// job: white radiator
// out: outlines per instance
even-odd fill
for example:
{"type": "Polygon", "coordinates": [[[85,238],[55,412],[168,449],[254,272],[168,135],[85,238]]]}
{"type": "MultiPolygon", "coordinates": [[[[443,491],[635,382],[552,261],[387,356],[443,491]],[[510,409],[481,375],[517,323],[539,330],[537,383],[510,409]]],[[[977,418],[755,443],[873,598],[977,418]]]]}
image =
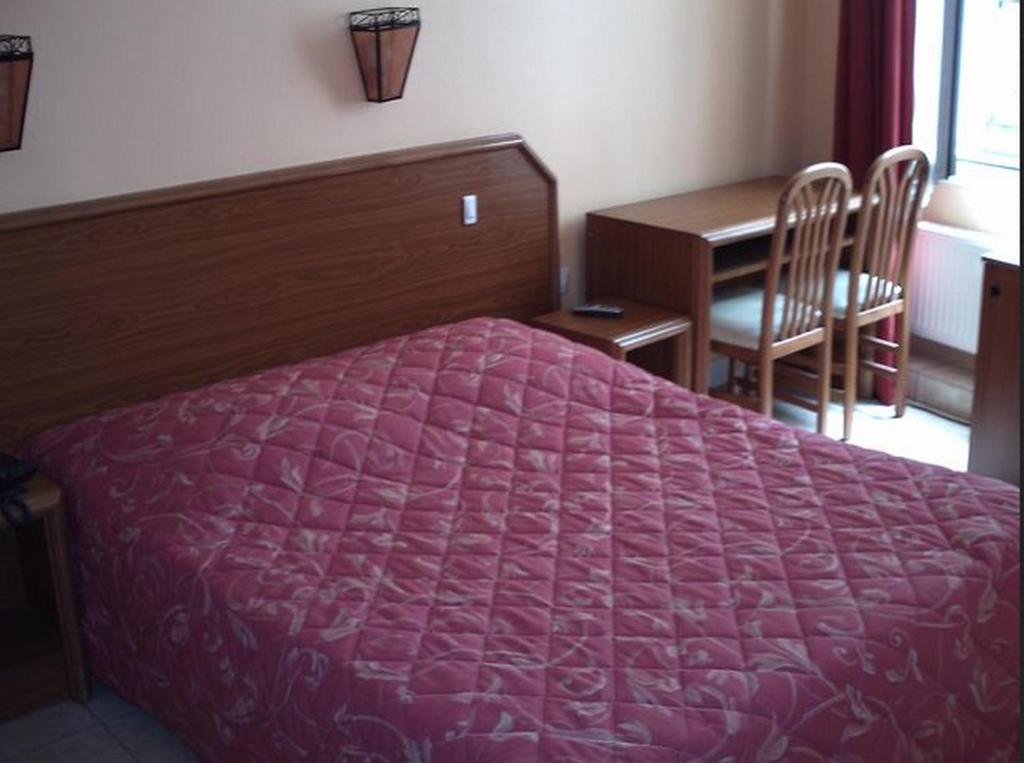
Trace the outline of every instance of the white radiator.
{"type": "Polygon", "coordinates": [[[910,278],[911,334],[973,354],[977,352],[983,269],[982,256],[992,249],[992,238],[983,233],[921,221],[917,234],[910,278]]]}

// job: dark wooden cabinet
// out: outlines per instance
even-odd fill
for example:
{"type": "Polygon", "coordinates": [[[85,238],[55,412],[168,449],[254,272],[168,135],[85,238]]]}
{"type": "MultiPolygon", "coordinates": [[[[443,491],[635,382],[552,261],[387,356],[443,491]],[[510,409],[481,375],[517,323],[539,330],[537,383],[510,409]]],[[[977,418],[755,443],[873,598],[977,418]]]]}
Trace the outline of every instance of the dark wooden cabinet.
{"type": "Polygon", "coordinates": [[[1020,485],[1020,276],[1018,262],[987,259],[985,263],[981,315],[971,427],[969,470],[994,477],[1020,485]]]}
{"type": "Polygon", "coordinates": [[[85,702],[89,695],[89,683],[84,659],[72,579],[73,575],[63,501],[59,488],[38,474],[27,483],[24,501],[34,522],[16,530],[7,526],[0,514],[0,550],[10,564],[1,565],[4,576],[0,583],[0,722],[66,697],[85,702]]]}

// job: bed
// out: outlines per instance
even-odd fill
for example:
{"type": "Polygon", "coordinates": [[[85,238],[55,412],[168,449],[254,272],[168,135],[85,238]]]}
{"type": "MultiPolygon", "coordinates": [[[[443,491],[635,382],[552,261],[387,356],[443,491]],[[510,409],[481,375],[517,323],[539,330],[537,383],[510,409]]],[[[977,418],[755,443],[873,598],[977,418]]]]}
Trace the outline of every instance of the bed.
{"type": "MultiPolygon", "coordinates": [[[[206,761],[416,761],[1007,761],[1019,758],[1019,490],[1004,483],[852,447],[689,392],[635,367],[517,322],[551,304],[553,187],[519,142],[498,147],[400,156],[364,164],[385,200],[412,163],[439,162],[414,194],[448,204],[451,167],[464,161],[499,163],[473,177],[505,188],[498,166],[523,175],[523,194],[490,207],[506,228],[470,232],[481,237],[467,252],[500,244],[493,278],[512,285],[488,302],[428,298],[420,325],[403,330],[393,302],[363,301],[380,336],[350,338],[326,317],[292,362],[302,325],[288,341],[239,341],[239,359],[203,369],[202,360],[226,344],[186,310],[174,317],[187,342],[166,328],[167,309],[138,307],[145,336],[160,348],[177,341],[179,356],[154,360],[129,348],[84,382],[78,373],[50,373],[50,407],[45,390],[13,388],[9,435],[61,487],[71,508],[89,658],[94,675],[162,719],[206,761]],[[272,362],[246,347],[276,347],[272,362]],[[536,221],[532,239],[518,231],[536,221]]],[[[163,197],[68,217],[0,219],[0,231],[34,252],[45,241],[109,242],[102,226],[111,224],[128,250],[165,229],[127,224],[126,217],[200,204],[187,215],[219,224],[245,203],[203,194],[170,203],[163,197]]],[[[125,331],[123,322],[71,335],[54,329],[75,311],[42,317],[28,309],[14,335],[83,344],[95,350],[125,331]]],[[[399,250],[451,265],[436,289],[470,289],[480,278],[474,257],[405,241],[399,250]]],[[[91,289],[110,287],[103,242],[79,266],[91,289]]],[[[354,276],[328,268],[328,285],[312,278],[303,310],[314,316],[317,290],[343,288],[354,276]]],[[[273,294],[253,289],[242,294],[238,324],[268,320],[255,306],[273,294]]],[[[298,246],[288,272],[303,272],[302,257],[323,257],[324,247],[298,246]]],[[[398,272],[393,299],[424,299],[398,272]]],[[[347,236],[331,236],[330,257],[345,259],[347,236]]],[[[280,251],[254,254],[256,267],[280,260],[280,251]]],[[[248,182],[226,192],[252,198],[248,182]]]]}

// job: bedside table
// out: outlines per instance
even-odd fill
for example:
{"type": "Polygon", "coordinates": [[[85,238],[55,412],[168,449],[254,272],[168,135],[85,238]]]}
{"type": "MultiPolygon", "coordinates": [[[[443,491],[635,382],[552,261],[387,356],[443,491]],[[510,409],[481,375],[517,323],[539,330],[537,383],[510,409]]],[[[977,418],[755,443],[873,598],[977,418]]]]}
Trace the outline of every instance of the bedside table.
{"type": "Polygon", "coordinates": [[[9,581],[1,581],[5,594],[4,611],[0,611],[0,720],[7,719],[65,697],[81,702],[88,700],[89,689],[72,578],[72,567],[65,512],[60,489],[37,473],[26,483],[23,499],[35,521],[26,528],[11,529],[0,514],[0,529],[4,550],[16,549],[15,577],[21,577],[20,591],[13,591],[9,581]]]}
{"type": "Polygon", "coordinates": [[[617,305],[625,310],[620,318],[603,318],[577,315],[568,310],[553,312],[531,319],[530,324],[598,349],[616,359],[625,360],[628,352],[663,342],[671,342],[671,369],[666,376],[681,386],[691,387],[692,382],[690,365],[691,353],[691,321],[687,317],[659,308],[610,297],[588,300],[595,303],[617,305]]]}

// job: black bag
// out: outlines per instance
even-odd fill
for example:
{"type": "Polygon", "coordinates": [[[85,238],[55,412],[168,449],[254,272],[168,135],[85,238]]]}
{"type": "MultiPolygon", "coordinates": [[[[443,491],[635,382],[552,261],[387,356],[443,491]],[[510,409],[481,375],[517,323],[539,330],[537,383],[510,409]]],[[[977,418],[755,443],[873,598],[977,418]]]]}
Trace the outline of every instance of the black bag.
{"type": "Polygon", "coordinates": [[[24,527],[31,523],[30,512],[23,499],[24,483],[35,473],[35,469],[27,463],[13,456],[0,452],[0,512],[8,524],[13,527],[24,527]]]}

